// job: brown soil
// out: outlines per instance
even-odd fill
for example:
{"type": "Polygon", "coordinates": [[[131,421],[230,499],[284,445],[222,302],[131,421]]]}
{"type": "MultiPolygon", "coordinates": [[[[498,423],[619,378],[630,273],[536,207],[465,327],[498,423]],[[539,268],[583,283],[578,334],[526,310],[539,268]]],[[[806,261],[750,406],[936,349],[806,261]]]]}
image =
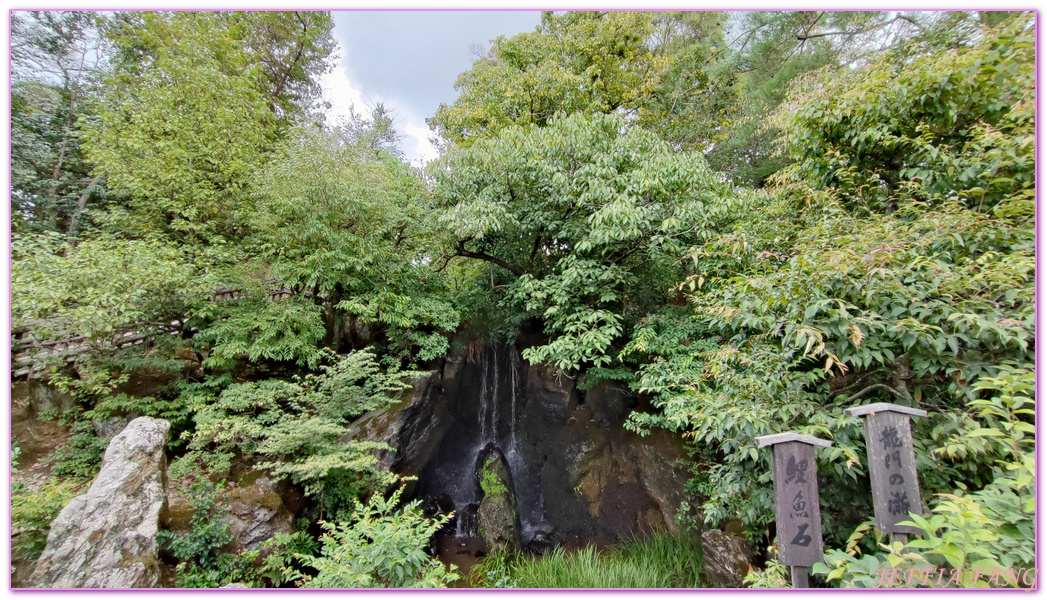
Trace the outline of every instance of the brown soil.
{"type": "Polygon", "coordinates": [[[52,465],[49,459],[54,450],[68,442],[70,435],[69,428],[54,421],[41,421],[31,416],[24,385],[13,385],[12,389],[11,410],[11,439],[22,449],[18,461],[18,472],[13,474],[13,482],[23,482],[29,490],[37,490],[51,474],[52,465]]]}
{"type": "MultiPolygon", "coordinates": [[[[12,474],[12,483],[21,482],[28,490],[33,491],[40,489],[50,476],[52,467],[50,457],[56,448],[66,443],[70,437],[69,429],[55,421],[41,421],[30,415],[25,383],[12,386],[11,409],[11,439],[22,449],[18,461],[18,471],[12,474]]],[[[29,586],[29,578],[36,563],[17,556],[12,558],[11,588],[25,588],[29,586]]]]}

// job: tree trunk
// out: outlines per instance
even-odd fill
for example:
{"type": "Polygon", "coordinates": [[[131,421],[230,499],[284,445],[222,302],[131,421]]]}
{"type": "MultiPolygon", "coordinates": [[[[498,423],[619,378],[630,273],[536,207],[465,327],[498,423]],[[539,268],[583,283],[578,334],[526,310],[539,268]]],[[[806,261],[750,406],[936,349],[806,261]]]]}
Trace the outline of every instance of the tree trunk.
{"type": "Polygon", "coordinates": [[[341,284],[337,284],[325,304],[324,320],[325,330],[324,346],[337,352],[340,348],[343,336],[342,325],[342,311],[336,307],[342,301],[343,289],[341,284]]]}
{"type": "Polygon", "coordinates": [[[95,176],[82,193],[78,200],[76,208],[70,219],[69,229],[68,227],[67,237],[71,238],[75,236],[78,228],[79,218],[85,208],[91,192],[101,180],[102,176],[95,176]]]}

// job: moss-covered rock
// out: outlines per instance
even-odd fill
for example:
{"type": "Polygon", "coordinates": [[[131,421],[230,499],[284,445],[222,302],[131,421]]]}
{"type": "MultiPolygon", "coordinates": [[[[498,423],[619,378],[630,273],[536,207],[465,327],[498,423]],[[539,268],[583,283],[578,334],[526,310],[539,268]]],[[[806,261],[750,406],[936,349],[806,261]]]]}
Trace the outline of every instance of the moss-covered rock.
{"type": "Polygon", "coordinates": [[[263,542],[278,533],[291,533],[293,523],[293,515],[286,507],[274,483],[264,473],[255,471],[240,478],[240,485],[229,489],[227,495],[228,511],[223,520],[229,527],[234,539],[225,550],[234,553],[242,551],[257,550],[263,542]]]}
{"type": "Polygon", "coordinates": [[[477,511],[479,533],[489,552],[517,552],[520,548],[520,522],[510,469],[502,452],[493,444],[488,444],[480,453],[476,467],[476,476],[484,495],[477,511]]]}

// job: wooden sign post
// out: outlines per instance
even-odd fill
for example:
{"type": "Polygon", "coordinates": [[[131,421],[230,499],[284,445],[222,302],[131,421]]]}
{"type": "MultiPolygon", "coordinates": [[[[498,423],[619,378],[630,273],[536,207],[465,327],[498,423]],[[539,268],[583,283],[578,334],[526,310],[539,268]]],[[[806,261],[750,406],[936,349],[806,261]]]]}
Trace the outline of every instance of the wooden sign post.
{"type": "Polygon", "coordinates": [[[888,403],[876,403],[845,409],[845,415],[865,417],[865,434],[877,529],[891,535],[891,540],[907,541],[908,534],[921,532],[915,527],[899,525],[900,521],[908,520],[910,511],[919,514],[924,513],[918,481],[910,420],[911,416],[926,417],[927,411],[888,403]]]}
{"type": "Polygon", "coordinates": [[[775,495],[777,536],[779,557],[782,564],[790,567],[793,588],[808,588],[808,568],[822,560],[824,552],[821,528],[818,485],[814,446],[830,447],[832,442],[794,433],[782,433],[756,437],[757,447],[772,446],[772,467],[775,495]]]}

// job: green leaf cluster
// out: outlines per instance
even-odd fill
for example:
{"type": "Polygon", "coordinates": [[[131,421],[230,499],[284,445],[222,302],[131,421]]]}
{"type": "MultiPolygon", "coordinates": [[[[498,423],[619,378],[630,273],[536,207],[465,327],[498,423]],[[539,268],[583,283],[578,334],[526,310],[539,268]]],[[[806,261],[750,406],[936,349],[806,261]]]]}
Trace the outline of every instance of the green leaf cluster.
{"type": "Polygon", "coordinates": [[[200,480],[189,486],[190,502],[194,511],[191,520],[191,530],[182,536],[166,530],[157,533],[157,543],[180,562],[178,566],[178,588],[216,588],[232,583],[251,583],[255,576],[252,564],[257,556],[256,552],[235,555],[221,552],[221,548],[233,539],[228,526],[222,522],[224,511],[214,509],[219,495],[217,487],[208,480],[200,480]]]}
{"type": "Polygon", "coordinates": [[[455,85],[460,97],[451,105],[442,105],[428,123],[443,136],[464,147],[479,139],[492,136],[510,126],[546,126],[559,113],[604,114],[636,109],[643,99],[650,96],[669,63],[669,59],[655,54],[645,43],[654,33],[654,25],[648,12],[569,11],[564,13],[543,13],[541,25],[533,32],[521,33],[511,38],[497,37],[487,55],[477,60],[471,69],[461,74],[455,85]]]}
{"type": "MultiPolygon", "coordinates": [[[[374,451],[390,449],[384,444],[345,439],[349,419],[391,403],[390,395],[408,386],[401,381],[414,373],[383,372],[372,353],[360,350],[340,357],[326,350],[327,364],[321,365],[318,373],[295,377],[291,380],[272,379],[232,384],[216,393],[203,386],[190,387],[184,394],[193,410],[195,425],[188,446],[190,453],[181,460],[200,461],[209,453],[257,456],[263,460],[261,466],[303,485],[307,494],[323,497],[329,486],[347,477],[352,484],[351,498],[360,492],[380,487],[390,482],[390,475],[380,469],[374,451]]],[[[336,505],[327,508],[336,512],[340,507],[336,505]]]]}
{"type": "Polygon", "coordinates": [[[11,512],[12,548],[14,555],[27,560],[36,560],[45,549],[50,525],[64,506],[74,497],[86,491],[84,480],[62,479],[52,477],[35,489],[30,489],[23,484],[16,483],[12,485],[11,496],[11,512]]]}
{"type": "Polygon", "coordinates": [[[322,547],[320,556],[298,555],[305,566],[316,570],[316,575],[302,575],[302,586],[309,588],[426,588],[445,587],[459,576],[425,551],[434,533],[448,522],[451,514],[432,520],[423,514],[418,499],[399,507],[403,487],[396,489],[387,499],[380,493],[372,494],[367,504],[356,501],[351,522],[323,523],[326,532],[321,538],[322,547]]]}
{"type": "MultiPolygon", "coordinates": [[[[1005,151],[1032,134],[1032,122],[1016,118],[1005,136],[938,118],[942,111],[966,111],[972,95],[942,97],[921,114],[912,104],[913,80],[896,75],[897,65],[885,59],[849,73],[849,91],[897,100],[876,105],[884,118],[857,119],[860,102],[846,109],[821,110],[849,99],[843,89],[827,85],[810,93],[785,132],[797,149],[797,165],[780,174],[775,191],[753,195],[753,213],[688,252],[694,270],[683,283],[694,315],[681,319],[669,311],[637,328],[625,350],[639,364],[637,389],[654,397],[657,413],[632,415],[634,429],[658,426],[679,430],[695,442],[708,521],[737,516],[754,525],[770,520],[771,505],[764,457],[754,448],[754,436],[788,430],[834,439],[834,449],[818,450],[826,498],[840,522],[860,522],[869,505],[863,482],[864,443],[858,422],[841,412],[857,402],[888,401],[931,408],[933,417],[916,425],[917,462],[927,491],[946,491],[956,480],[984,486],[992,476],[978,439],[951,451],[952,460],[942,465],[932,450],[966,428],[965,403],[980,395],[973,382],[998,373],[1001,365],[1032,362],[1034,322],[1034,248],[1031,162],[1009,162],[1021,184],[985,203],[975,179],[911,180],[891,192],[886,185],[867,186],[861,178],[820,180],[809,167],[831,159],[839,146],[831,142],[808,143],[803,136],[848,129],[864,134],[891,120],[920,120],[916,126],[938,131],[935,146],[954,135],[1005,151]]],[[[970,76],[971,63],[1000,70],[999,86],[979,97],[992,111],[1001,97],[1022,98],[1032,89],[1016,59],[1028,37],[1019,21],[988,32],[983,42],[958,54],[944,47],[908,64],[946,80],[970,76]]],[[[856,172],[883,173],[891,160],[885,151],[856,172]]],[[[978,171],[985,153],[963,151],[956,159],[978,171]]],[[[1017,102],[1002,120],[1025,109],[1017,102]]]]}
{"type": "Polygon", "coordinates": [[[657,305],[664,304],[675,282],[683,275],[678,259],[688,247],[708,237],[732,217],[731,210],[743,202],[730,186],[710,172],[699,154],[675,152],[667,143],[617,117],[572,115],[558,118],[547,127],[535,129],[512,127],[449,157],[445,168],[437,172],[439,201],[445,209],[441,217],[451,236],[447,255],[482,259],[498,267],[504,291],[501,309],[522,310],[543,323],[550,342],[526,351],[528,360],[546,362],[564,370],[576,370],[585,365],[603,366],[611,362],[611,349],[635,321],[657,305]]]}

